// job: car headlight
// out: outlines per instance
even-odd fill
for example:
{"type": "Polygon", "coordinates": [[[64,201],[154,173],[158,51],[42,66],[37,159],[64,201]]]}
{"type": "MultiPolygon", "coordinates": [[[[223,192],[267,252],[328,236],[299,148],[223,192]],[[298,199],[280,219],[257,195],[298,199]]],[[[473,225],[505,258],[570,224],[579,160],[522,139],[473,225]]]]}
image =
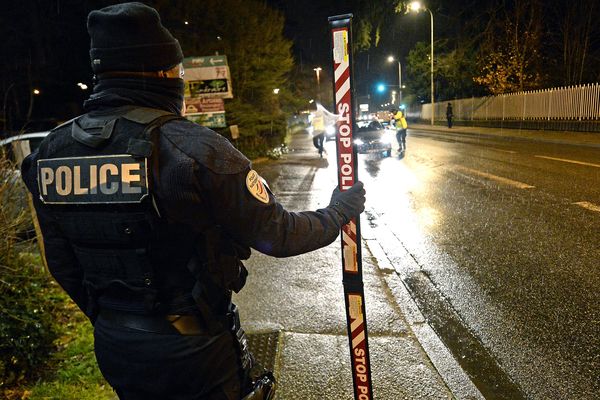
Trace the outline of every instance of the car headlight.
{"type": "Polygon", "coordinates": [[[354,144],[359,145],[365,144],[364,143],[361,139],[357,138],[358,139],[354,139],[354,144]]]}
{"type": "Polygon", "coordinates": [[[380,140],[382,143],[389,144],[393,143],[393,139],[391,135],[383,135],[380,140]]]}
{"type": "Polygon", "coordinates": [[[330,135],[334,135],[336,132],[336,130],[334,126],[327,126],[326,129],[326,134],[330,135]]]}

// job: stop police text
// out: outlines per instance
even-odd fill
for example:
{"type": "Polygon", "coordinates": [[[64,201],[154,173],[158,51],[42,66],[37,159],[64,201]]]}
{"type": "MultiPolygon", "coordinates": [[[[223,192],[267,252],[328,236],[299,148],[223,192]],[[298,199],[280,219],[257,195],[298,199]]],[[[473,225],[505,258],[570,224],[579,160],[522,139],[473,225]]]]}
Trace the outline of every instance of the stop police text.
{"type": "Polygon", "coordinates": [[[358,391],[358,400],[366,400],[370,399],[369,394],[369,385],[367,373],[366,358],[366,353],[364,349],[358,347],[354,349],[354,358],[356,383],[358,391]]]}
{"type": "Polygon", "coordinates": [[[340,136],[339,141],[341,144],[340,153],[339,155],[341,159],[340,168],[340,172],[341,190],[348,190],[352,185],[354,179],[352,157],[353,156],[352,149],[352,131],[349,111],[351,106],[347,103],[340,103],[338,106],[338,114],[340,115],[339,122],[339,134],[340,136]]]}

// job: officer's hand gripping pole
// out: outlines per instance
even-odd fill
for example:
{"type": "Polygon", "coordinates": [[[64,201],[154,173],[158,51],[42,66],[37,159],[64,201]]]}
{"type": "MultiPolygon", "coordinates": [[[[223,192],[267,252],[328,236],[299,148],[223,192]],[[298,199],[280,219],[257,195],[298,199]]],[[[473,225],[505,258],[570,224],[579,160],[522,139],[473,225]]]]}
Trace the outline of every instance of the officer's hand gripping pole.
{"type": "MultiPolygon", "coordinates": [[[[360,222],[360,218],[353,218],[350,222],[342,227],[342,252],[343,280],[347,322],[347,328],[350,347],[354,394],[356,400],[368,400],[373,399],[364,294],[362,275],[362,264],[360,222]]],[[[356,160],[356,149],[353,145],[353,133],[355,126],[355,109],[353,92],[352,61],[352,39],[351,30],[352,14],[329,17],[333,62],[335,113],[340,115],[337,125],[336,141],[338,164],[338,184],[341,191],[347,190],[357,181],[356,160]]]]}

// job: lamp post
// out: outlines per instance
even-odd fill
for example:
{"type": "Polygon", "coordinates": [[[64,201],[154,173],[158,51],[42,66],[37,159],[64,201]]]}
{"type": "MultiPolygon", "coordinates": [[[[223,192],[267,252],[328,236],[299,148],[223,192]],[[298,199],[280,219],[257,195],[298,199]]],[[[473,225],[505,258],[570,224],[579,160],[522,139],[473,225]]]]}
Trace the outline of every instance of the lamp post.
{"type": "Polygon", "coordinates": [[[387,60],[388,62],[392,62],[397,61],[398,65],[398,74],[399,88],[398,105],[400,106],[402,102],[402,72],[401,63],[400,61],[395,59],[393,56],[389,56],[387,60]]]}
{"type": "Polygon", "coordinates": [[[317,97],[320,103],[321,100],[320,91],[320,72],[322,69],[321,67],[317,67],[313,69],[316,73],[317,85],[318,88],[317,97]]]}
{"type": "Polygon", "coordinates": [[[432,11],[427,8],[421,5],[420,1],[413,1],[409,6],[410,11],[418,12],[422,9],[428,11],[430,15],[431,37],[431,48],[430,59],[431,63],[430,72],[431,98],[431,125],[434,125],[435,113],[434,87],[434,38],[434,23],[432,11]]]}

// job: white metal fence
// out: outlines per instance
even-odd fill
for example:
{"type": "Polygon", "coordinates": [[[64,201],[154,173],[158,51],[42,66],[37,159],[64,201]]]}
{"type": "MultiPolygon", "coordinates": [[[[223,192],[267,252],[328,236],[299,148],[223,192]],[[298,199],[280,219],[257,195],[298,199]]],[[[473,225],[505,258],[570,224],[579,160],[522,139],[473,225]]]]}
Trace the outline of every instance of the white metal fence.
{"type": "MultiPolygon", "coordinates": [[[[435,103],[435,120],[446,120],[446,108],[448,103],[452,103],[454,119],[458,121],[480,121],[484,120],[497,121],[558,121],[562,120],[577,121],[600,121],[600,84],[591,84],[513,93],[485,97],[450,100],[435,103]]],[[[427,120],[431,119],[431,104],[425,104],[410,109],[407,116],[427,120]]]]}

